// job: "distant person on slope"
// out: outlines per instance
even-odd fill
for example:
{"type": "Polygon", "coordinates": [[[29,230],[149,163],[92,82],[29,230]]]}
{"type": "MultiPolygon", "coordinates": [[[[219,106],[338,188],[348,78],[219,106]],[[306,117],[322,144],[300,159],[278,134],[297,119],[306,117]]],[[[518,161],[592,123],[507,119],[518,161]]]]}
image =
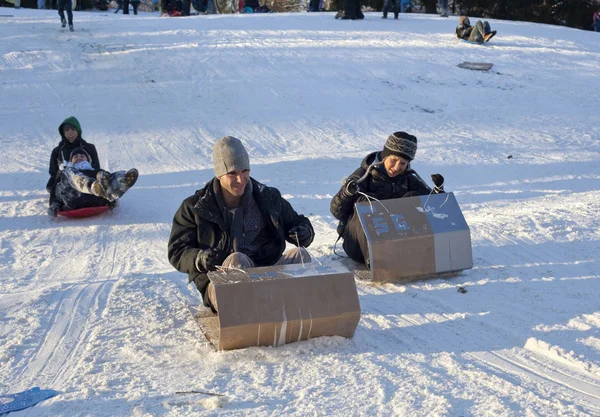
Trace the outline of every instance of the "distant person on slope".
{"type": "Polygon", "coordinates": [[[341,10],[335,15],[335,19],[348,20],[360,20],[364,19],[364,15],[361,9],[362,9],[361,0],[343,0],[343,10],[341,10]]]}
{"type": "Polygon", "coordinates": [[[348,177],[339,191],[333,198],[330,205],[330,210],[333,216],[340,221],[337,230],[339,235],[343,240],[343,247],[347,255],[353,260],[370,266],[368,244],[366,237],[355,209],[355,203],[369,200],[364,194],[380,200],[417,196],[444,192],[444,179],[442,175],[436,174],[431,175],[435,188],[430,188],[416,172],[410,168],[410,162],[414,159],[417,148],[417,138],[405,132],[394,132],[387,140],[382,151],[370,153],[363,160],[360,167],[348,177]]]}
{"type": "Polygon", "coordinates": [[[189,275],[189,282],[193,281],[202,295],[204,305],[218,311],[214,289],[206,274],[220,267],[246,268],[309,262],[311,257],[304,248],[312,243],[314,236],[313,228],[309,219],[296,213],[288,201],[284,199],[276,188],[266,186],[250,177],[250,164],[247,152],[240,140],[227,135],[216,142],[213,149],[214,178],[192,196],[185,199],[174,216],[168,247],[169,262],[179,271],[189,275]],[[298,247],[285,252],[286,241],[298,247]]]}
{"type": "Polygon", "coordinates": [[[49,209],[49,214],[55,216],[58,211],[105,205],[114,205],[114,201],[121,197],[125,191],[136,182],[138,174],[136,169],[127,172],[121,171],[112,174],[101,170],[97,153],[95,146],[87,142],[81,138],[81,127],[76,117],[68,117],[58,128],[62,138],[58,146],[52,150],[49,171],[50,176],[46,188],[50,194],[49,209]]]}
{"type": "Polygon", "coordinates": [[[69,29],[70,31],[74,31],[73,24],[72,1],[73,0],[58,0],[58,13],[61,19],[62,28],[66,27],[67,22],[65,19],[64,11],[66,10],[68,19],[69,29]]]}
{"type": "Polygon", "coordinates": [[[400,10],[400,0],[385,0],[384,2],[382,19],[387,19],[388,11],[389,13],[390,8],[392,8],[392,2],[393,4],[394,19],[398,19],[398,17],[400,10]]]}
{"type": "Polygon", "coordinates": [[[593,16],[593,23],[594,29],[596,32],[600,32],[600,10],[599,10],[595,12],[593,16]]]}
{"type": "Polygon", "coordinates": [[[498,31],[492,31],[488,22],[479,20],[476,22],[475,26],[471,26],[468,16],[461,16],[459,19],[459,25],[457,26],[455,31],[458,38],[472,42],[481,43],[489,41],[498,31]]]}

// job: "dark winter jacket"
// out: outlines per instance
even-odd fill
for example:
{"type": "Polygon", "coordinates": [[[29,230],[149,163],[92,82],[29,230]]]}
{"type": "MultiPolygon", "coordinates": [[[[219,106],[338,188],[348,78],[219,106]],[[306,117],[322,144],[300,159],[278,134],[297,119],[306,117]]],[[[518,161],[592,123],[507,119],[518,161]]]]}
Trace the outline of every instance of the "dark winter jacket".
{"type": "MultiPolygon", "coordinates": [[[[205,305],[210,306],[205,291],[209,282],[206,270],[196,268],[196,258],[199,251],[211,248],[216,251],[220,264],[224,261],[227,256],[233,252],[233,243],[224,219],[224,214],[218,202],[214,189],[214,183],[218,179],[214,178],[203,189],[196,191],[195,195],[184,200],[174,217],[168,245],[168,256],[170,262],[178,271],[189,274],[189,282],[194,281],[197,287],[203,295],[205,305]]],[[[278,190],[260,183],[251,178],[253,196],[260,210],[271,237],[268,244],[263,246],[258,256],[253,259],[257,267],[274,265],[281,257],[285,248],[288,239],[289,229],[300,225],[310,228],[314,237],[314,232],[309,219],[296,213],[288,201],[283,198],[278,190]]]]}
{"type": "Polygon", "coordinates": [[[470,26],[468,20],[460,24],[456,27],[456,34],[458,38],[468,40],[473,30],[473,26],[470,26]]]}
{"type": "Polygon", "coordinates": [[[56,200],[54,195],[56,182],[58,178],[60,166],[63,161],[69,161],[70,153],[76,148],[82,148],[87,152],[91,160],[90,163],[95,170],[100,169],[100,164],[97,152],[94,145],[82,139],[82,130],[79,121],[74,117],[69,117],[62,122],[58,128],[61,139],[57,147],[54,148],[51,154],[49,169],[49,173],[50,177],[46,186],[47,191],[51,194],[50,203],[56,200]],[[62,129],[64,124],[71,124],[78,130],[78,137],[71,143],[64,137],[62,129]]]}
{"type": "MultiPolygon", "coordinates": [[[[414,170],[410,169],[410,165],[406,168],[404,172],[392,178],[388,176],[382,164],[379,164],[376,168],[372,168],[370,173],[360,185],[360,188],[362,192],[379,200],[383,200],[404,197],[408,192],[410,196],[420,195],[426,195],[432,192],[431,188],[422,180],[414,170]]],[[[333,198],[329,209],[335,218],[343,222],[347,221],[353,214],[354,206],[361,194],[348,195],[344,190],[347,183],[351,180],[357,180],[363,176],[372,164],[380,161],[380,152],[373,152],[365,157],[361,163],[361,165],[346,181],[340,190],[333,198]]]]}

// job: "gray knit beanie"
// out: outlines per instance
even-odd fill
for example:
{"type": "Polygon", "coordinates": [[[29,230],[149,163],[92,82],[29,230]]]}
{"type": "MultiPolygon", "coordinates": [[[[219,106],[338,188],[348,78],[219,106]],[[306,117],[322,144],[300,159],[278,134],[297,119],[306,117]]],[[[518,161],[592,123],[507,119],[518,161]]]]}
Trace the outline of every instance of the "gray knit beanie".
{"type": "Polygon", "coordinates": [[[215,176],[218,178],[232,171],[250,169],[249,157],[245,148],[240,140],[231,136],[225,136],[216,142],[213,148],[213,163],[215,176]]]}
{"type": "Polygon", "coordinates": [[[416,137],[405,132],[396,132],[388,137],[381,155],[382,160],[391,155],[396,155],[410,162],[414,159],[417,149],[417,139],[416,137]]]}

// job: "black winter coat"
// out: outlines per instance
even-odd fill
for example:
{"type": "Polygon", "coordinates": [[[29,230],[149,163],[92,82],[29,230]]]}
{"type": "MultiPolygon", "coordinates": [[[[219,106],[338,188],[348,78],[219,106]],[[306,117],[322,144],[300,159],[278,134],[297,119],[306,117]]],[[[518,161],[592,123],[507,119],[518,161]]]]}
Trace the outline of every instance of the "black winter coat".
{"type": "MultiPolygon", "coordinates": [[[[233,253],[233,242],[227,229],[223,216],[214,191],[213,184],[218,179],[214,178],[192,196],[185,199],[174,216],[171,233],[168,244],[168,253],[169,261],[178,271],[189,274],[189,282],[194,281],[197,287],[203,295],[205,305],[209,306],[205,290],[209,282],[206,270],[198,270],[196,266],[196,258],[199,251],[204,249],[213,248],[217,253],[219,263],[223,262],[227,256],[233,253]]],[[[314,232],[309,219],[296,213],[288,201],[283,198],[277,189],[260,183],[251,178],[252,184],[253,196],[261,212],[266,225],[271,235],[270,244],[264,245],[261,249],[258,259],[253,259],[257,267],[274,265],[281,257],[285,249],[286,242],[295,243],[288,239],[289,230],[296,226],[302,226],[309,227],[314,237],[314,232]]]]}
{"type": "Polygon", "coordinates": [[[473,30],[473,26],[472,26],[465,24],[461,24],[457,26],[455,31],[458,38],[468,40],[470,35],[473,30]]]}
{"type": "MultiPolygon", "coordinates": [[[[430,194],[432,190],[418,175],[409,165],[404,172],[391,179],[385,171],[384,167],[381,165],[372,169],[370,174],[360,185],[361,191],[370,196],[383,200],[404,197],[408,192],[410,196],[430,194]]],[[[343,222],[347,221],[353,215],[354,209],[354,205],[360,196],[360,194],[348,195],[344,192],[346,184],[351,180],[357,180],[362,177],[373,163],[380,161],[380,152],[373,152],[365,157],[361,163],[361,165],[346,181],[340,190],[333,198],[330,205],[330,211],[335,218],[343,222]]]]}

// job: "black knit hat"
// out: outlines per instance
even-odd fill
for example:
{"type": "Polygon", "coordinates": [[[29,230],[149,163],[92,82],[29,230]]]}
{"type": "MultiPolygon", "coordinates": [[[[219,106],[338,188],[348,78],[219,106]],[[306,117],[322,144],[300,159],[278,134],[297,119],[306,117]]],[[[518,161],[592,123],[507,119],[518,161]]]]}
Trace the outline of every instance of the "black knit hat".
{"type": "Polygon", "coordinates": [[[414,159],[417,149],[417,139],[416,137],[405,132],[396,132],[388,137],[381,155],[382,160],[391,155],[396,155],[408,161],[412,161],[414,159]]]}
{"type": "Polygon", "coordinates": [[[70,161],[72,161],[73,157],[80,154],[83,155],[85,155],[89,163],[90,161],[91,163],[89,154],[83,149],[79,147],[74,149],[73,150],[70,155],[69,160],[70,161]]]}

